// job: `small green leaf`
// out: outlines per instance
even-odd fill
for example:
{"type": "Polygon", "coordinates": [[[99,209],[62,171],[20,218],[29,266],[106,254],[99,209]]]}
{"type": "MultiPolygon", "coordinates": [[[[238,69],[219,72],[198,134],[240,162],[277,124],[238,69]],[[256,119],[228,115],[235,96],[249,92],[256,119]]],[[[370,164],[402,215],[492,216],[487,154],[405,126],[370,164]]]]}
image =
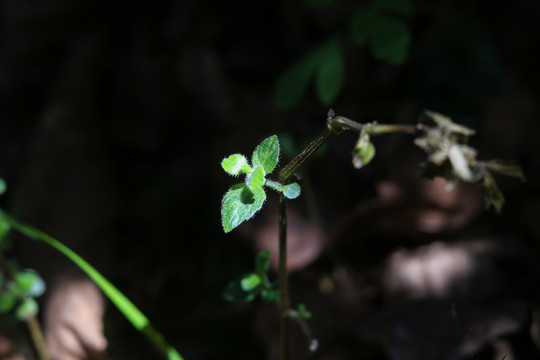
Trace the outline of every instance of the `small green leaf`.
{"type": "Polygon", "coordinates": [[[343,85],[344,79],[344,61],[341,49],[337,40],[332,40],[320,50],[319,57],[320,57],[316,75],[316,92],[320,101],[325,105],[331,104],[339,94],[343,85]]]}
{"type": "Polygon", "coordinates": [[[370,38],[372,51],[375,58],[379,60],[385,60],[394,65],[403,63],[407,54],[409,42],[410,42],[410,33],[407,27],[402,21],[385,16],[380,15],[373,18],[373,21],[370,25],[370,38]]]}
{"type": "Polygon", "coordinates": [[[8,312],[12,310],[16,303],[16,295],[13,291],[9,291],[9,289],[3,289],[0,294],[0,313],[4,313],[8,312]]]}
{"type": "Polygon", "coordinates": [[[301,193],[301,188],[299,184],[297,183],[292,183],[283,187],[283,193],[286,198],[290,199],[294,199],[298,197],[301,193]]]}
{"type": "Polygon", "coordinates": [[[268,174],[272,172],[278,163],[280,150],[278,137],[276,135],[272,135],[259,144],[252,155],[252,163],[254,167],[261,166],[266,174],[268,174]]]}
{"type": "Polygon", "coordinates": [[[389,11],[394,12],[401,15],[410,15],[414,13],[414,7],[412,3],[408,0],[375,0],[373,4],[373,8],[380,11],[389,11]]]}
{"type": "Polygon", "coordinates": [[[251,189],[244,183],[233,185],[223,198],[221,211],[222,219],[222,225],[225,232],[228,233],[244,221],[250,219],[262,206],[266,198],[266,194],[261,187],[251,189]]]}
{"type": "Polygon", "coordinates": [[[311,318],[312,315],[310,311],[309,312],[304,304],[299,304],[298,306],[298,310],[300,314],[304,319],[308,319],[311,318]]]}
{"type": "Polygon", "coordinates": [[[45,290],[45,284],[43,280],[35,271],[31,270],[26,270],[15,274],[15,282],[19,287],[22,293],[33,297],[37,297],[42,295],[45,290]]]}
{"type": "Polygon", "coordinates": [[[364,132],[362,132],[353,151],[353,165],[357,170],[365,166],[371,162],[375,155],[375,149],[374,145],[370,142],[370,138],[368,134],[364,132]]]}
{"type": "Polygon", "coordinates": [[[221,165],[224,170],[228,173],[232,175],[237,175],[251,171],[246,158],[240,154],[233,154],[222,161],[221,165]]]}
{"type": "Polygon", "coordinates": [[[265,174],[263,168],[260,166],[256,166],[252,173],[248,175],[247,180],[247,184],[250,189],[252,189],[263,186],[265,183],[265,174]]]}
{"type": "Polygon", "coordinates": [[[270,263],[271,254],[270,252],[266,250],[267,251],[262,251],[257,254],[256,259],[256,273],[260,276],[261,276],[266,272],[269,267],[270,263]]]}
{"type": "Polygon", "coordinates": [[[289,108],[298,102],[305,93],[317,66],[317,58],[315,53],[310,53],[287,68],[279,77],[276,83],[274,91],[274,102],[277,108],[284,109],[289,108]]]}
{"type": "Polygon", "coordinates": [[[261,282],[261,280],[260,276],[254,273],[244,276],[241,280],[241,286],[244,291],[250,291],[256,288],[261,282]]]}
{"type": "Polygon", "coordinates": [[[359,45],[363,45],[369,37],[370,33],[370,29],[372,28],[372,24],[374,20],[374,15],[372,11],[362,9],[357,11],[350,21],[349,26],[349,30],[354,41],[359,45]]]}
{"type": "Polygon", "coordinates": [[[223,294],[223,298],[228,301],[233,302],[244,301],[248,302],[253,300],[257,294],[254,292],[245,291],[242,287],[240,278],[229,283],[226,288],[223,294]]]}
{"type": "Polygon", "coordinates": [[[20,320],[26,320],[31,317],[37,315],[38,311],[38,305],[36,301],[32,298],[25,298],[23,302],[17,308],[16,313],[16,317],[20,320]]]}
{"type": "Polygon", "coordinates": [[[7,187],[6,183],[4,179],[0,178],[0,194],[1,196],[4,192],[5,193],[7,187]]]}
{"type": "Polygon", "coordinates": [[[261,292],[261,296],[265,301],[272,302],[277,302],[279,297],[279,289],[276,283],[271,288],[267,289],[263,289],[261,292]]]}

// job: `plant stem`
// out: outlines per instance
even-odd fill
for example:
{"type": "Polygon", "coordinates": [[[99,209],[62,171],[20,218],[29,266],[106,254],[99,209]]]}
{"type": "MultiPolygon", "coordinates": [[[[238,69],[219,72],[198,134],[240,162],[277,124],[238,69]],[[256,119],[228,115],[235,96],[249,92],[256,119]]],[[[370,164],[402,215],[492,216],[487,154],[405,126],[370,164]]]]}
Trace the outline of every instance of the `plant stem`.
{"type": "Polygon", "coordinates": [[[37,353],[40,360],[50,360],[50,358],[46,348],[45,340],[44,339],[42,330],[38,320],[36,316],[32,316],[26,319],[26,323],[28,328],[37,353]]]}
{"type": "Polygon", "coordinates": [[[289,322],[288,313],[290,304],[288,288],[287,259],[287,207],[286,198],[283,193],[280,193],[279,202],[279,277],[280,297],[279,301],[280,323],[280,334],[281,356],[281,360],[288,360],[289,346],[289,322]]]}

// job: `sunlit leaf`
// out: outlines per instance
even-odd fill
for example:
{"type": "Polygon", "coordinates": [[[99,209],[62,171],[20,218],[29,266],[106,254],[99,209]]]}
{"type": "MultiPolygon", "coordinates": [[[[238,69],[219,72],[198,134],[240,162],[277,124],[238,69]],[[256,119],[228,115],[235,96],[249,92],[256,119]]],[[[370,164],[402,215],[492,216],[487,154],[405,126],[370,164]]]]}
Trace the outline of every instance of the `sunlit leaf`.
{"type": "Polygon", "coordinates": [[[385,16],[379,15],[374,16],[370,25],[370,42],[374,57],[377,59],[387,61],[392,64],[401,64],[405,60],[407,53],[410,40],[410,33],[408,28],[402,21],[385,16]]]}
{"type": "Polygon", "coordinates": [[[257,274],[253,273],[243,277],[241,280],[241,286],[244,291],[250,291],[254,289],[261,283],[261,279],[259,275],[257,274]]]}
{"type": "Polygon", "coordinates": [[[257,146],[252,156],[252,164],[254,167],[261,166],[266,174],[268,174],[272,172],[278,163],[280,150],[278,137],[275,135],[273,135],[264,140],[261,144],[257,146]]]}
{"type": "Polygon", "coordinates": [[[238,175],[242,173],[249,172],[250,167],[249,166],[247,160],[243,155],[239,154],[233,154],[222,161],[221,165],[224,170],[228,173],[232,175],[238,175]]]}
{"type": "Polygon", "coordinates": [[[270,263],[271,253],[270,252],[266,250],[267,251],[262,251],[257,254],[256,259],[256,273],[260,275],[260,276],[264,274],[267,270],[269,267],[270,263]]]}
{"type": "Polygon", "coordinates": [[[292,183],[283,187],[283,193],[286,198],[290,199],[294,199],[298,197],[301,193],[301,188],[299,184],[297,183],[292,183]]]}
{"type": "Polygon", "coordinates": [[[373,4],[374,8],[380,11],[389,11],[397,13],[401,15],[410,15],[414,13],[414,7],[412,3],[408,0],[375,0],[373,4]]]}
{"type": "Polygon", "coordinates": [[[320,101],[325,105],[331,104],[339,94],[343,85],[344,79],[344,61],[341,49],[337,40],[332,40],[321,49],[319,62],[316,75],[316,92],[320,101]]]}
{"type": "Polygon", "coordinates": [[[262,206],[266,198],[266,194],[262,188],[255,188],[251,189],[244,183],[233,185],[223,197],[221,211],[223,228],[226,233],[231,231],[244,221],[250,219],[262,206]]]}
{"type": "Polygon", "coordinates": [[[263,169],[261,166],[257,166],[254,170],[249,176],[248,174],[248,179],[247,184],[250,189],[252,189],[263,186],[265,182],[265,174],[263,169]]]}

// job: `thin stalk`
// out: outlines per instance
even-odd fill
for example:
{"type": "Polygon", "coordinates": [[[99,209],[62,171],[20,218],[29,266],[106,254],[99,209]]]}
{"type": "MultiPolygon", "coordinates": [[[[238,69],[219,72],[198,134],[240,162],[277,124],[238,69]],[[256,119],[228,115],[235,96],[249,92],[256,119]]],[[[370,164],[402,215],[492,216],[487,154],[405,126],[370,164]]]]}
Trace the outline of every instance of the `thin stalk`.
{"type": "Polygon", "coordinates": [[[290,303],[288,288],[287,257],[287,209],[286,198],[283,193],[280,193],[279,202],[279,277],[280,297],[279,301],[280,323],[280,334],[281,360],[289,360],[289,319],[288,314],[290,303]]]}

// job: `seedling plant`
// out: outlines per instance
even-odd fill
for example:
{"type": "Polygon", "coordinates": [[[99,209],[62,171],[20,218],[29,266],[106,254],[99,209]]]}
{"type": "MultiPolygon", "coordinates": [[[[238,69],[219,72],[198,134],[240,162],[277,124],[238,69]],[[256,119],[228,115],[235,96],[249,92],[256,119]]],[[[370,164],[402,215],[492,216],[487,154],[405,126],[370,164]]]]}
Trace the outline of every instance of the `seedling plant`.
{"type": "Polygon", "coordinates": [[[280,150],[279,140],[276,135],[270,136],[257,146],[251,158],[251,165],[243,154],[232,154],[221,161],[222,168],[232,176],[244,176],[244,181],[232,186],[223,197],[221,207],[221,220],[224,232],[228,233],[245,221],[251,219],[262,207],[266,198],[266,188],[279,192],[279,262],[277,283],[270,282],[267,273],[270,257],[269,251],[263,251],[256,256],[256,270],[230,283],[225,290],[224,297],[230,301],[250,301],[259,295],[265,300],[277,303],[280,316],[280,348],[281,360],[289,360],[289,320],[295,321],[306,336],[310,350],[316,351],[318,343],[312,336],[306,320],[312,316],[302,303],[295,309],[290,307],[287,267],[287,200],[297,198],[301,193],[300,185],[293,180],[298,169],[333,135],[337,135],[348,129],[360,134],[352,152],[352,165],[359,169],[369,164],[374,158],[376,151],[375,147],[371,141],[371,137],[391,133],[415,134],[414,143],[428,154],[426,161],[420,165],[423,176],[430,178],[437,176],[445,178],[450,189],[457,180],[475,184],[482,188],[485,208],[493,207],[499,213],[504,203],[504,197],[495,183],[492,172],[517,177],[524,181],[525,177],[519,167],[507,161],[496,160],[482,161],[476,159],[477,151],[466,143],[475,131],[462,125],[454,123],[451,119],[441,114],[427,110],[423,112],[416,125],[393,125],[374,122],[362,124],[342,116],[336,116],[331,109],[327,116],[325,130],[289,163],[280,170],[276,181],[266,177],[277,167],[280,150]]]}

